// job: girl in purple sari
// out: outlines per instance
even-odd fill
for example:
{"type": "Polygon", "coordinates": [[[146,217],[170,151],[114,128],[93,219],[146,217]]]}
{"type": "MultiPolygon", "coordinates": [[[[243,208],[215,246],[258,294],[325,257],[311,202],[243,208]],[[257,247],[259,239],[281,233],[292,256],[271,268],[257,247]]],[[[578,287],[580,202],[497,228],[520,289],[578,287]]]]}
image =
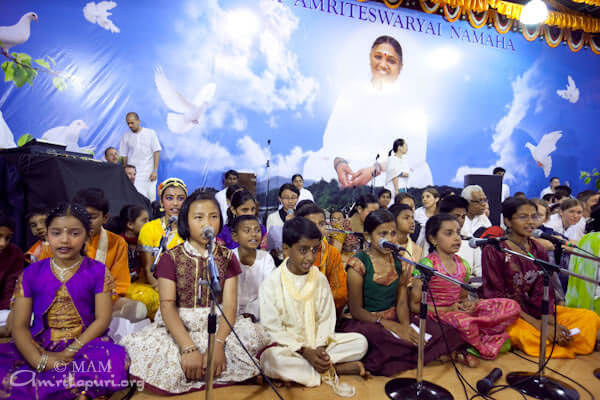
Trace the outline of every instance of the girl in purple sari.
{"type": "Polygon", "coordinates": [[[105,265],[84,256],[84,246],[90,226],[89,217],[84,208],[76,204],[64,204],[55,209],[47,218],[48,240],[54,257],[31,264],[22,274],[15,290],[12,342],[0,344],[0,398],[29,399],[85,399],[107,396],[128,386],[127,373],[129,361],[124,348],[113,343],[106,334],[111,316],[111,297],[115,284],[105,265]],[[33,314],[33,324],[29,325],[33,314]]]}

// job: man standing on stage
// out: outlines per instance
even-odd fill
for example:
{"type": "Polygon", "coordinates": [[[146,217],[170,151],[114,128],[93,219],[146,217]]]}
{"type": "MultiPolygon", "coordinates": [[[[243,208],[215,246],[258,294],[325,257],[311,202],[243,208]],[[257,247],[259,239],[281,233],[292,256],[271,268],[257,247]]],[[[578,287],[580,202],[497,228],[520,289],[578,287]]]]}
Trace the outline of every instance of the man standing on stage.
{"type": "Polygon", "coordinates": [[[145,196],[153,202],[156,198],[156,185],[160,151],[162,150],[156,134],[154,130],[147,128],[142,128],[138,114],[134,112],[129,112],[126,116],[126,121],[130,131],[125,133],[122,138],[120,144],[119,151],[123,159],[122,164],[125,166],[129,164],[135,166],[137,173],[135,184],[137,191],[145,196]]]}

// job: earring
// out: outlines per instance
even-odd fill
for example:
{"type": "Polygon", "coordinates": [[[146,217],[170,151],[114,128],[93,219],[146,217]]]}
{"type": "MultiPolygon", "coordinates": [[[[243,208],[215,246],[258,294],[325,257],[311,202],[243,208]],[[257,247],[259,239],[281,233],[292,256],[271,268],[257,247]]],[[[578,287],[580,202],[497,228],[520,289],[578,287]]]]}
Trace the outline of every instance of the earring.
{"type": "Polygon", "coordinates": [[[159,212],[160,210],[160,212],[164,212],[165,211],[163,205],[161,201],[160,206],[159,212]]]}

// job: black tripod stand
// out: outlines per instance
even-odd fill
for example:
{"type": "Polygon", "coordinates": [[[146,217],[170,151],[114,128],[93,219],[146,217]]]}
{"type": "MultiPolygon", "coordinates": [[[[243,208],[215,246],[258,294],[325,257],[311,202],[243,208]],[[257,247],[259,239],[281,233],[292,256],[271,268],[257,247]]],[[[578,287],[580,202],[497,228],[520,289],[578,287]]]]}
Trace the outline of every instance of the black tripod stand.
{"type": "Polygon", "coordinates": [[[453,397],[449,391],[442,387],[433,383],[423,380],[424,354],[427,311],[428,306],[427,301],[430,280],[435,275],[472,292],[476,292],[476,289],[466,284],[448,276],[441,274],[430,267],[405,258],[394,252],[395,258],[413,265],[418,269],[420,273],[419,277],[422,281],[422,290],[419,315],[419,336],[418,345],[417,374],[416,379],[408,378],[396,378],[391,380],[386,383],[385,388],[386,393],[390,399],[415,400],[453,400],[453,397]]]}
{"type": "Polygon", "coordinates": [[[590,278],[562,269],[557,265],[496,245],[497,249],[507,254],[514,255],[533,262],[540,267],[540,273],[543,277],[543,283],[544,287],[543,292],[540,339],[540,351],[538,365],[538,371],[533,373],[522,371],[509,373],[506,377],[508,384],[516,388],[521,392],[527,395],[540,399],[563,400],[575,400],[579,399],[579,393],[573,388],[565,383],[555,379],[544,375],[545,360],[549,310],[549,301],[550,279],[554,272],[566,274],[592,283],[599,284],[599,282],[590,278]]]}

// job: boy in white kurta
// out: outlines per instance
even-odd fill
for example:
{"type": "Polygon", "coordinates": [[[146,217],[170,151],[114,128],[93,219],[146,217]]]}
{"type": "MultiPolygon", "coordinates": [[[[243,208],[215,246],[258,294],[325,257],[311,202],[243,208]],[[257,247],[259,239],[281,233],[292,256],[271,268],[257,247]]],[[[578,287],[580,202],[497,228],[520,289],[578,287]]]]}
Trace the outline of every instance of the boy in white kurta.
{"type": "MultiPolygon", "coordinates": [[[[365,375],[364,367],[359,361],[366,353],[368,346],[367,340],[362,335],[355,333],[335,333],[336,311],[330,287],[326,277],[312,264],[320,247],[321,234],[316,225],[305,218],[297,217],[284,223],[283,232],[284,250],[288,256],[281,265],[266,278],[261,287],[259,295],[261,322],[277,346],[269,348],[263,352],[260,361],[265,373],[270,377],[287,381],[294,381],[309,387],[320,386],[322,374],[329,383],[337,374],[356,374],[365,375]]],[[[332,385],[337,392],[348,388],[332,385]]]]}
{"type": "Polygon", "coordinates": [[[253,215],[242,215],[234,219],[232,226],[232,239],[240,245],[233,251],[239,261],[242,272],[238,278],[238,314],[243,316],[252,318],[255,321],[260,319],[259,306],[259,289],[262,283],[270,274],[275,269],[275,265],[272,257],[268,252],[258,249],[261,241],[262,232],[258,218],[253,215]]]}

